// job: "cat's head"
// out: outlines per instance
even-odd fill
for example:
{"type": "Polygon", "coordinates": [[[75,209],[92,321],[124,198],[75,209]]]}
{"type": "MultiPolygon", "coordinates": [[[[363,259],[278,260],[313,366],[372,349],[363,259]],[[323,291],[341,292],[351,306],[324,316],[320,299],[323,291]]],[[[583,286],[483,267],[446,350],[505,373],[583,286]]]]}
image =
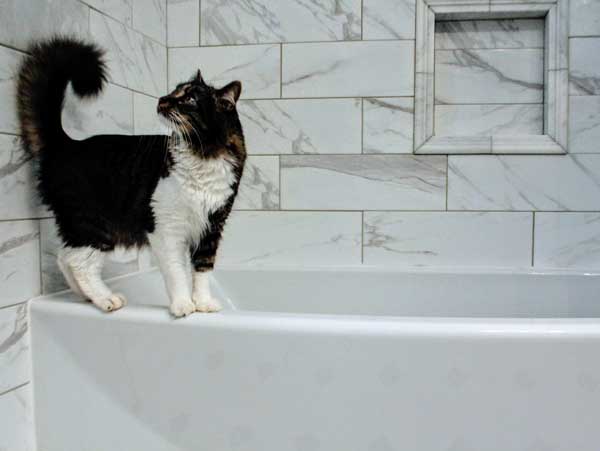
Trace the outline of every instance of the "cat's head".
{"type": "Polygon", "coordinates": [[[169,94],[160,98],[157,107],[158,114],[168,121],[171,127],[185,139],[192,144],[196,142],[208,142],[226,137],[220,135],[227,135],[232,124],[239,123],[236,109],[236,105],[241,93],[241,82],[234,81],[219,89],[205,83],[199,70],[190,81],[178,84],[174,90],[169,94]]]}

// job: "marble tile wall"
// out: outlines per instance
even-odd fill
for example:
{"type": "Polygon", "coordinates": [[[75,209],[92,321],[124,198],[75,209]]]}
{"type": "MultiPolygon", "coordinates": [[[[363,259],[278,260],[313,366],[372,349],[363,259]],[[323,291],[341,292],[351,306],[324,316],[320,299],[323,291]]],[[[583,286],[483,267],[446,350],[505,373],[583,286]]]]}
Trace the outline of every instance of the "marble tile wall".
{"type": "MultiPolygon", "coordinates": [[[[166,0],[8,0],[0,3],[0,173],[0,308],[0,422],[2,426],[0,436],[0,450],[35,451],[30,388],[29,347],[27,300],[41,293],[64,289],[65,285],[55,263],[55,255],[60,245],[57,238],[51,213],[41,206],[34,188],[34,163],[21,151],[14,104],[15,72],[30,40],[46,37],[54,32],[63,32],[93,39],[106,49],[112,79],[100,97],[90,101],[81,101],[68,92],[63,113],[64,127],[77,140],[98,133],[165,133],[154,114],[156,98],[167,90],[167,49],[166,0]]],[[[105,272],[108,277],[146,269],[150,261],[146,253],[118,252],[111,256],[105,272]]],[[[267,183],[273,176],[273,170],[267,164],[264,170],[267,183]]],[[[251,193],[247,197],[256,203],[263,199],[251,193]]],[[[267,197],[265,203],[272,206],[276,201],[267,197]]],[[[272,184],[272,189],[278,196],[278,185],[272,184]]]]}

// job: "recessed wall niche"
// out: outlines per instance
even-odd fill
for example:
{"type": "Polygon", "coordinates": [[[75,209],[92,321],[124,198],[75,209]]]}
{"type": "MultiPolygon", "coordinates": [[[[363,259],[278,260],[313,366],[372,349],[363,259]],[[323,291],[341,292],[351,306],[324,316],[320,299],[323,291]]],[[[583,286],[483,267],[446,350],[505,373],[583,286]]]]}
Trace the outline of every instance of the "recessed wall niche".
{"type": "Polygon", "coordinates": [[[562,154],[567,152],[568,58],[568,0],[551,0],[547,2],[514,0],[417,0],[417,14],[414,152],[420,154],[562,154]]]}

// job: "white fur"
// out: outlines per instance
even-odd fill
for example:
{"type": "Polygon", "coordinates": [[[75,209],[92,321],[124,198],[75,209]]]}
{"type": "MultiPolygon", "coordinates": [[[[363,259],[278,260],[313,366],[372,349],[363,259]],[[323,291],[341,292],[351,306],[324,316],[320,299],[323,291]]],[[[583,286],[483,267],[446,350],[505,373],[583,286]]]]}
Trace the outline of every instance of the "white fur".
{"type": "Polygon", "coordinates": [[[193,276],[193,288],[192,299],[195,305],[197,311],[206,313],[219,311],[222,307],[218,299],[213,298],[210,292],[209,282],[210,278],[210,273],[208,272],[195,272],[193,276]]]}

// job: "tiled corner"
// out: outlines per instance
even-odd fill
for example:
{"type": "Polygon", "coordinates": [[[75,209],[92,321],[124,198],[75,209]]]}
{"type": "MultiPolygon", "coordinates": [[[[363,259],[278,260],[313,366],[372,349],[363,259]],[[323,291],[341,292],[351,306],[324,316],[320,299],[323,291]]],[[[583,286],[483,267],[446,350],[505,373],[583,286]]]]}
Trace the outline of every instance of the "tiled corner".
{"type": "Polygon", "coordinates": [[[243,210],[275,210],[279,209],[279,157],[275,156],[250,156],[246,161],[239,191],[234,204],[234,209],[243,210]]]}
{"type": "Polygon", "coordinates": [[[413,147],[414,109],[414,101],[412,97],[406,98],[363,98],[363,153],[412,153],[413,147]]]}
{"type": "Polygon", "coordinates": [[[225,2],[218,0],[202,0],[201,5],[201,45],[249,44],[302,41],[331,41],[360,39],[361,27],[361,0],[328,0],[312,1],[280,0],[268,2],[261,0],[229,0],[225,2]]]}
{"type": "Polygon", "coordinates": [[[280,100],[252,100],[242,101],[237,105],[244,131],[246,144],[249,154],[262,154],[361,153],[361,103],[359,99],[282,99],[280,100]]]}
{"type": "Polygon", "coordinates": [[[190,79],[200,69],[205,80],[220,87],[234,80],[243,80],[242,98],[248,99],[265,98],[275,98],[280,96],[280,45],[244,45],[243,46],[188,48],[169,48],[169,82],[172,87],[180,82],[190,79]]]}
{"type": "Polygon", "coordinates": [[[600,153],[600,96],[571,96],[569,110],[569,153],[600,153]]]}
{"type": "Polygon", "coordinates": [[[6,306],[25,301],[41,293],[40,279],[39,232],[39,221],[26,220],[24,221],[6,221],[0,222],[0,279],[2,287],[0,294],[0,308],[6,306]]]}
{"type": "Polygon", "coordinates": [[[138,135],[149,134],[153,134],[170,135],[170,130],[165,124],[160,121],[156,109],[158,100],[156,98],[135,92],[133,94],[133,110],[134,134],[138,135]]]}
{"type": "Polygon", "coordinates": [[[200,24],[200,0],[167,0],[167,41],[169,47],[192,46],[199,46],[200,24]]]}
{"type": "Polygon", "coordinates": [[[29,43],[33,40],[43,38],[57,32],[85,37],[88,37],[89,25],[89,8],[84,4],[76,0],[39,0],[35,1],[27,0],[5,0],[1,2],[2,13],[0,17],[0,43],[21,50],[26,50],[29,43]]]}
{"type": "Polygon", "coordinates": [[[448,178],[448,209],[453,210],[485,210],[558,211],[600,211],[600,155],[540,156],[474,156],[450,156],[448,178]]]}
{"type": "Polygon", "coordinates": [[[250,264],[256,266],[282,265],[289,266],[305,266],[358,265],[361,261],[361,212],[257,212],[235,211],[227,221],[223,240],[218,252],[217,265],[238,264],[250,264]]]}
{"type": "Polygon", "coordinates": [[[364,41],[362,42],[312,43],[304,44],[283,44],[282,74],[283,80],[283,97],[353,97],[414,96],[414,41],[364,41]]]}
{"type": "Polygon", "coordinates": [[[133,135],[133,119],[132,92],[119,86],[107,83],[99,97],[91,99],[79,99],[69,86],[63,108],[63,127],[72,139],[84,139],[97,134],[118,134],[133,135]]]}
{"type": "Polygon", "coordinates": [[[0,449],[10,451],[36,451],[34,431],[34,420],[33,409],[32,388],[30,383],[0,396],[0,422],[3,432],[0,436],[0,449]]]}
{"type": "Polygon", "coordinates": [[[148,36],[166,46],[167,38],[167,11],[166,0],[133,0],[132,5],[132,25],[134,29],[148,36]]]}
{"type": "Polygon", "coordinates": [[[535,213],[535,242],[534,263],[536,267],[551,268],[572,268],[589,269],[600,268],[600,213],[535,213]]]}
{"type": "Polygon", "coordinates": [[[166,48],[162,45],[142,34],[137,32],[117,21],[92,10],[90,14],[90,31],[96,41],[107,50],[107,58],[109,77],[116,84],[157,97],[165,94],[167,89],[166,69],[167,55],[166,48]]]}
{"type": "Polygon", "coordinates": [[[569,69],[570,95],[600,95],[600,37],[593,38],[572,38],[569,40],[570,44],[570,65],[569,69]]]}
{"type": "MultiPolygon", "coordinates": [[[[13,388],[23,384],[30,380],[30,366],[27,304],[23,303],[15,306],[0,309],[0,393],[3,393],[13,388]]],[[[1,404],[2,395],[0,395],[0,402],[1,404]]]]}
{"type": "Polygon", "coordinates": [[[380,39],[415,39],[415,0],[363,0],[363,40],[380,39]]]}
{"type": "MultiPolygon", "coordinates": [[[[0,47],[0,99],[11,99],[15,95],[16,79],[16,74],[19,63],[24,54],[20,52],[4,47],[0,47]]],[[[17,115],[14,102],[4,101],[1,109],[0,107],[0,132],[5,133],[18,133],[17,115]]]]}
{"type": "Polygon", "coordinates": [[[520,267],[527,267],[531,265],[532,230],[533,215],[529,213],[505,213],[437,212],[365,212],[364,221],[364,263],[370,265],[429,266],[441,266],[520,267]]]}
{"type": "Polygon", "coordinates": [[[281,205],[283,209],[318,210],[411,210],[445,209],[446,198],[446,157],[441,156],[421,157],[409,155],[330,155],[324,156],[302,155],[302,156],[281,156],[281,205]]]}

